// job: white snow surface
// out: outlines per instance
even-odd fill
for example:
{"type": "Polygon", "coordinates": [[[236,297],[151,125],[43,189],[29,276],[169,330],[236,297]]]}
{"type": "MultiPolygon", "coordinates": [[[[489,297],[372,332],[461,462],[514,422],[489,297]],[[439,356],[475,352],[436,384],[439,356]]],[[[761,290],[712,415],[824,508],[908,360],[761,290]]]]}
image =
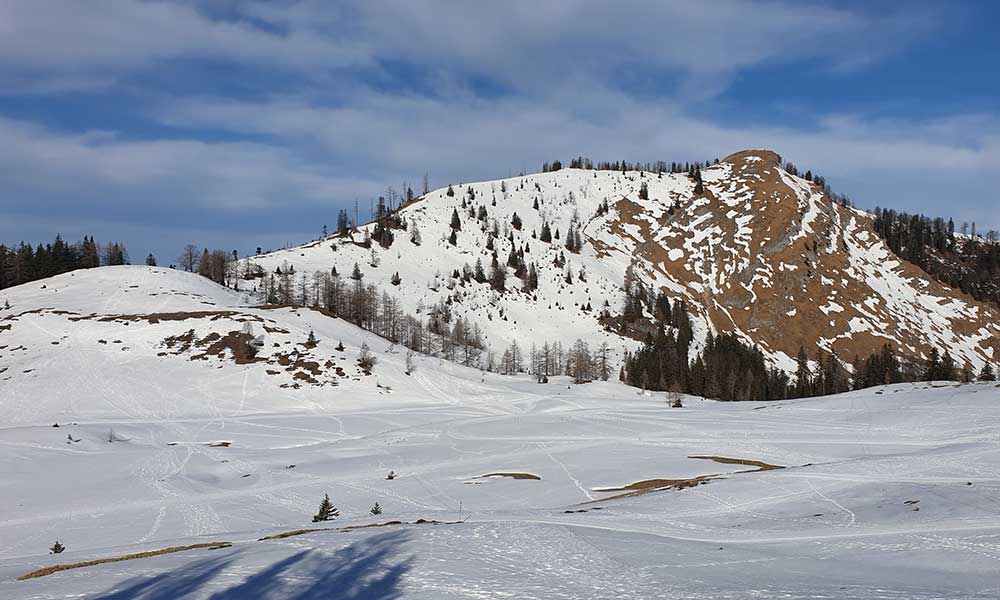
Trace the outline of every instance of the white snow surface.
{"type": "Polygon", "coordinates": [[[571,384],[561,377],[541,386],[529,378],[487,374],[424,356],[407,376],[401,351],[348,323],[308,310],[263,310],[247,306],[241,296],[193,275],[156,268],[124,267],[80,271],[6,291],[12,307],[0,316],[0,370],[0,507],[0,599],[141,598],[369,598],[470,599],[497,598],[997,598],[1000,580],[1000,391],[995,384],[903,384],[822,398],[766,403],[722,403],[684,396],[684,408],[669,409],[662,394],[643,394],[617,383],[571,384]],[[320,341],[310,356],[344,366],[336,384],[280,387],[295,380],[269,363],[236,364],[227,354],[191,361],[191,352],[161,356],[163,339],[194,329],[197,337],[238,329],[252,315],[254,324],[290,332],[266,334],[264,357],[303,341],[311,328],[320,341]],[[190,551],[69,570],[21,582],[15,578],[38,568],[210,541],[230,541],[228,549],[190,551]],[[329,527],[403,521],[402,525],[313,533],[264,542],[259,537],[315,525],[309,520],[325,492],[342,513],[329,527]],[[704,485],[620,498],[602,489],[652,479],[682,479],[718,474],[704,485]],[[154,322],[73,317],[232,310],[233,315],[154,322]],[[370,376],[352,367],[361,343],[368,343],[379,359],[370,376]],[[694,456],[719,456],[784,466],[766,471],[694,456]],[[479,476],[498,472],[534,474],[539,480],[479,476]],[[68,548],[62,555],[46,554],[56,539],[68,548]],[[420,519],[463,522],[454,524],[411,524],[420,519]],[[384,514],[368,514],[376,501],[384,514]]]}

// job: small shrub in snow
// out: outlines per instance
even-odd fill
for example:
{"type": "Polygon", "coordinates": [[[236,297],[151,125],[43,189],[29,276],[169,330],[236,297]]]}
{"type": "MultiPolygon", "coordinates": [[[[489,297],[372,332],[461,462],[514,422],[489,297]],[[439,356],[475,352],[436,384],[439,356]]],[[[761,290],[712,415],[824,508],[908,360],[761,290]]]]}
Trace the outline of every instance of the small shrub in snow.
{"type": "Polygon", "coordinates": [[[66,548],[58,541],[56,541],[53,546],[49,549],[51,554],[58,554],[63,552],[66,548]]]}

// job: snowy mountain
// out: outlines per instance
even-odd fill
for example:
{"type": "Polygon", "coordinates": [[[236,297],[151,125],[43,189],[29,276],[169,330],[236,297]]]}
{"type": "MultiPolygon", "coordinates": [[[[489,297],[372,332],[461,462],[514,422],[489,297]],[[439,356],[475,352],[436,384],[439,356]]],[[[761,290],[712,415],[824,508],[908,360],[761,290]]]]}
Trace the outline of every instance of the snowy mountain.
{"type": "Polygon", "coordinates": [[[606,341],[617,358],[637,347],[643,335],[612,324],[621,311],[627,285],[685,301],[693,317],[696,351],[709,332],[735,334],[748,345],[758,344],[773,364],[792,372],[797,351],[804,346],[810,358],[834,351],[847,368],[856,356],[867,357],[888,342],[904,357],[923,361],[933,347],[978,370],[986,361],[1000,361],[1000,310],[941,284],[916,267],[897,258],[871,230],[871,215],[833,202],[817,184],[785,172],[773,151],[752,150],[737,153],[702,171],[703,191],[688,174],[568,169],[492,181],[453,185],[431,192],[404,206],[397,215],[409,230],[397,230],[387,248],[371,240],[379,225],[373,222],[349,233],[246,259],[243,269],[258,269],[265,273],[294,269],[296,289],[309,289],[313,273],[350,274],[357,263],[365,280],[393,293],[407,313],[426,319],[428,307],[447,300],[453,313],[481,327],[489,347],[500,351],[513,341],[525,349],[556,340],[567,346],[579,337],[593,348],[606,341]],[[499,291],[487,281],[465,281],[461,274],[480,262],[488,272],[495,252],[500,266],[507,265],[512,252],[537,269],[537,289],[524,291],[525,280],[508,267],[506,290],[499,291]],[[580,241],[578,253],[567,248],[567,238],[580,241]],[[547,225],[553,239],[543,242],[542,230],[547,225]],[[410,241],[415,228],[421,243],[410,241]]]}

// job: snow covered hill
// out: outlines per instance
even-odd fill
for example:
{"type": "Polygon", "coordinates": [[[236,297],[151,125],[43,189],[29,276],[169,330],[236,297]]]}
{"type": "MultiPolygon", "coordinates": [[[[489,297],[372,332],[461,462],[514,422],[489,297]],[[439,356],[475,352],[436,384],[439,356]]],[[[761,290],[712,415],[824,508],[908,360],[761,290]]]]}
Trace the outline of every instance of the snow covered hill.
{"type": "Polygon", "coordinates": [[[398,297],[405,311],[425,319],[427,308],[449,298],[454,314],[481,326],[491,347],[500,351],[513,340],[527,350],[534,343],[558,341],[567,346],[579,337],[593,347],[607,341],[618,357],[639,342],[601,324],[601,312],[621,313],[625,284],[638,284],[687,302],[695,317],[695,352],[709,331],[736,334],[749,344],[758,344],[776,365],[792,371],[796,352],[803,345],[812,359],[819,352],[836,352],[847,367],[856,356],[867,357],[889,341],[903,357],[926,359],[932,346],[977,370],[988,360],[1000,360],[1000,311],[936,282],[919,269],[896,258],[871,230],[871,215],[833,203],[816,184],[785,172],[774,152],[754,150],[737,153],[703,171],[704,193],[695,193],[696,182],[684,174],[567,169],[500,180],[455,185],[432,192],[402,208],[400,215],[411,231],[398,230],[389,248],[368,242],[376,226],[370,223],[354,233],[246,259],[266,272],[293,269],[309,290],[314,272],[348,275],[357,263],[365,279],[398,297]],[[527,292],[509,268],[507,290],[499,293],[486,282],[464,282],[451,276],[480,262],[489,270],[494,250],[502,266],[514,250],[538,270],[538,288],[527,292]],[[578,255],[565,247],[571,227],[583,242],[578,255]],[[459,215],[460,227],[451,244],[453,214],[459,215]],[[540,239],[545,223],[554,235],[550,242],[540,239]],[[413,228],[420,232],[419,246],[410,240],[413,228]],[[398,272],[398,287],[390,283],[398,272]]]}
{"type": "Polygon", "coordinates": [[[3,291],[10,308],[0,311],[0,400],[6,425],[43,424],[90,419],[160,419],[227,414],[323,410],[336,395],[338,402],[364,405],[386,396],[385,388],[401,383],[397,369],[380,376],[366,375],[357,362],[362,344],[369,344],[386,363],[402,365],[406,358],[398,351],[387,352],[388,343],[365,331],[311,309],[261,309],[250,306],[246,297],[194,274],[160,268],[125,266],[76,271],[3,291]],[[311,330],[319,343],[308,344],[311,330]],[[256,356],[246,354],[249,346],[256,356]]]}
{"type": "Polygon", "coordinates": [[[308,308],[252,308],[245,297],[194,275],[146,266],[84,270],[4,291],[11,306],[0,314],[0,597],[20,598],[540,598],[996,598],[1000,546],[1000,389],[994,384],[904,384],[806,400],[728,403],[684,397],[684,408],[669,408],[662,394],[642,394],[616,382],[573,385],[560,376],[541,386],[526,375],[501,376],[418,355],[408,376],[404,351],[352,325],[308,308]],[[341,515],[333,522],[311,523],[322,495],[328,494],[341,515]],[[125,560],[49,572],[38,569],[133,556],[125,560]],[[367,374],[357,361],[364,343],[377,361],[367,374]],[[264,336],[253,357],[244,353],[246,324],[250,341],[264,336]],[[56,539],[67,548],[60,554],[46,553],[56,539]]]}

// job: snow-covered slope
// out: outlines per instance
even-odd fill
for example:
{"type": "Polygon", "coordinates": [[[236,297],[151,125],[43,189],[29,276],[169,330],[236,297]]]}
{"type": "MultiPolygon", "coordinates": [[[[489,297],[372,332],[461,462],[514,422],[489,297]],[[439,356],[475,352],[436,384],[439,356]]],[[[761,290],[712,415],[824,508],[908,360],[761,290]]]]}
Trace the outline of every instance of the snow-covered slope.
{"type": "Polygon", "coordinates": [[[383,376],[365,375],[357,363],[361,345],[368,343],[387,362],[402,365],[404,358],[399,352],[386,353],[387,342],[362,330],[311,309],[258,309],[247,304],[247,298],[195,274],[159,268],[127,266],[83,270],[4,290],[10,309],[0,310],[0,401],[6,425],[43,424],[91,419],[166,419],[183,417],[322,410],[333,402],[363,406],[384,400],[386,388],[401,383],[395,370],[383,376]],[[253,340],[261,343],[254,358],[235,356],[241,344],[253,340]],[[306,343],[311,330],[319,342],[314,347],[306,343]]]}
{"type": "Polygon", "coordinates": [[[705,193],[695,195],[695,182],[685,175],[567,169],[500,180],[458,185],[434,191],[402,209],[401,216],[421,233],[422,244],[412,244],[407,233],[399,230],[390,249],[360,245],[372,224],[346,238],[336,237],[248,259],[271,273],[284,265],[309,278],[315,271],[349,274],[356,262],[363,270],[366,283],[375,283],[396,295],[410,314],[451,296],[453,312],[481,326],[496,350],[515,340],[527,349],[535,342],[584,340],[593,347],[607,340],[618,355],[638,342],[606,330],[598,319],[603,308],[620,313],[625,283],[639,283],[687,302],[695,317],[696,336],[702,340],[708,331],[736,333],[749,343],[757,343],[781,368],[793,369],[792,357],[802,345],[813,358],[819,350],[836,352],[845,363],[876,351],[887,341],[909,358],[925,358],[932,345],[977,369],[987,360],[1000,360],[1000,311],[934,281],[917,268],[896,258],[870,229],[870,215],[832,203],[815,184],[784,172],[775,153],[755,150],[738,153],[703,171],[705,193]],[[540,286],[532,293],[521,292],[522,282],[508,274],[508,291],[499,294],[486,283],[452,281],[451,274],[480,260],[488,270],[492,255],[485,245],[495,223],[500,234],[494,244],[501,265],[513,249],[524,249],[524,261],[537,264],[540,286]],[[566,233],[574,220],[585,241],[579,255],[565,250],[566,233]],[[448,242],[453,211],[458,211],[462,224],[454,246],[448,242]],[[547,243],[537,239],[545,221],[562,236],[547,243]],[[515,212],[524,224],[520,230],[510,226],[515,212]],[[397,271],[403,280],[395,289],[389,282],[397,271]],[[560,254],[566,258],[566,266],[555,265],[560,254]],[[648,198],[639,197],[644,183],[648,198]],[[565,283],[567,270],[575,282],[565,283]],[[605,202],[611,211],[598,211],[605,202]]]}
{"type": "Polygon", "coordinates": [[[410,376],[398,349],[347,323],[310,309],[263,309],[246,306],[245,298],[194,275],[148,267],[116,267],[81,271],[5,291],[11,306],[0,318],[0,598],[35,598],[522,598],[994,598],[1000,557],[1000,446],[1000,389],[994,384],[905,384],[815,399],[762,403],[719,403],[685,396],[683,409],[670,409],[661,395],[642,395],[620,383],[569,384],[565,377],[540,386],[527,376],[506,377],[420,356],[410,376]],[[232,544],[75,568],[21,581],[17,578],[45,567],[213,542],[232,544]],[[254,361],[236,359],[232,339],[248,322],[265,340],[254,361]],[[322,494],[329,494],[342,515],[332,523],[310,523],[322,494]],[[368,344],[379,361],[366,375],[355,362],[361,344],[368,344]],[[309,527],[332,529],[261,541],[264,537],[309,527]],[[68,549],[57,556],[46,552],[57,539],[68,549]],[[319,344],[303,345],[311,329],[319,344]]]}

